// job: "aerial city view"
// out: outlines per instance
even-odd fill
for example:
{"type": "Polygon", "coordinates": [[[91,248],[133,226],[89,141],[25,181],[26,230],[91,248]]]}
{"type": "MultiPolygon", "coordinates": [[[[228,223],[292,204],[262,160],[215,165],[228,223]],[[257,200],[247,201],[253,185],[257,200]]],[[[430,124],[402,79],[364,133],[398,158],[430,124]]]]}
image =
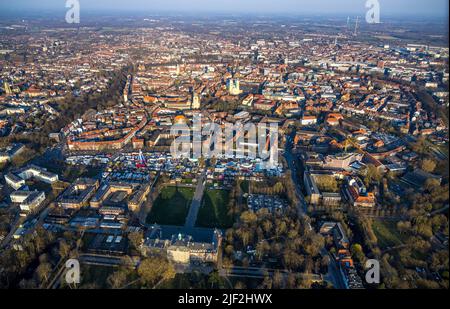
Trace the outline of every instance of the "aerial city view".
{"type": "Polygon", "coordinates": [[[448,132],[449,84],[448,1],[324,0],[311,1],[201,0],[143,1],[21,0],[0,2],[0,289],[225,289],[273,290],[286,289],[449,289],[449,136],[448,132]]]}

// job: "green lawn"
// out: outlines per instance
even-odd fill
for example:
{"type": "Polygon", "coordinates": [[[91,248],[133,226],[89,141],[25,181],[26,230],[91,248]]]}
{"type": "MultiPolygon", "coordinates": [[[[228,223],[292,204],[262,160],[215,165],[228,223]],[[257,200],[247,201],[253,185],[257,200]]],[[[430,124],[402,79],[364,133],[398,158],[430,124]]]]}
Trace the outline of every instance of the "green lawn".
{"type": "Polygon", "coordinates": [[[147,223],[151,224],[155,223],[163,225],[177,225],[179,226],[184,225],[194,194],[195,190],[194,188],[182,188],[170,186],[163,189],[155,202],[147,218],[147,223]]]}
{"type": "Polygon", "coordinates": [[[374,220],[372,226],[374,232],[378,240],[378,244],[381,249],[384,249],[388,247],[396,246],[400,245],[404,242],[402,241],[403,237],[398,231],[396,226],[397,222],[395,221],[386,221],[374,220]]]}
{"type": "Polygon", "coordinates": [[[228,215],[229,191],[225,190],[216,190],[208,189],[205,193],[203,198],[201,207],[200,207],[197,219],[197,226],[201,227],[210,228],[228,228],[232,226],[233,222],[233,218],[228,215]]]}
{"type": "Polygon", "coordinates": [[[192,184],[193,183],[193,179],[189,178],[184,178],[186,179],[182,179],[182,183],[188,184],[192,184]]]}

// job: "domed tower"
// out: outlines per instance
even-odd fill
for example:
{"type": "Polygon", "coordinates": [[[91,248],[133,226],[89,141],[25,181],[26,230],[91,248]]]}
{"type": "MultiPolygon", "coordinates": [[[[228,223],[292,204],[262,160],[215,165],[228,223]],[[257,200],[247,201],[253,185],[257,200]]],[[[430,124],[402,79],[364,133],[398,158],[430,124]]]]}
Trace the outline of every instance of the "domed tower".
{"type": "Polygon", "coordinates": [[[199,109],[201,108],[201,104],[200,99],[197,93],[195,92],[194,91],[192,97],[192,101],[191,108],[194,109],[199,109]]]}

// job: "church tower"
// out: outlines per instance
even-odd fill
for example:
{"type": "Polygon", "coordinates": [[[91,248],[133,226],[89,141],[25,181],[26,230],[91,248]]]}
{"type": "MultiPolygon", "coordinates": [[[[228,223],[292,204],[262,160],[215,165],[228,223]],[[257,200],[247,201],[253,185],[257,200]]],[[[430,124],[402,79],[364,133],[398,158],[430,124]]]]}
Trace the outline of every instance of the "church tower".
{"type": "Polygon", "coordinates": [[[191,109],[199,109],[201,108],[201,104],[200,99],[197,93],[195,92],[193,92],[192,99],[191,109]]]}

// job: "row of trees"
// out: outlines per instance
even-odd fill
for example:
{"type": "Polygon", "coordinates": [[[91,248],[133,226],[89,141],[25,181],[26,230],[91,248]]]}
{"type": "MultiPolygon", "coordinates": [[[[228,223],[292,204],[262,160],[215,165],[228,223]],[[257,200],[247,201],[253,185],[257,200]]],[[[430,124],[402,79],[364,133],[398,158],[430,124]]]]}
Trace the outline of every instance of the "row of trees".
{"type": "Polygon", "coordinates": [[[175,278],[176,273],[174,267],[165,257],[159,256],[153,256],[142,260],[136,269],[123,266],[107,277],[107,286],[114,289],[119,289],[131,287],[148,288],[156,288],[166,281],[175,278]]]}
{"type": "Polygon", "coordinates": [[[64,239],[56,238],[55,234],[49,232],[40,227],[32,233],[24,235],[17,248],[9,248],[2,251],[0,255],[0,287],[9,288],[14,287],[37,288],[44,282],[48,280],[54,266],[59,260],[63,260],[71,254],[72,248],[76,242],[76,237],[71,234],[65,233],[64,239]]]}

